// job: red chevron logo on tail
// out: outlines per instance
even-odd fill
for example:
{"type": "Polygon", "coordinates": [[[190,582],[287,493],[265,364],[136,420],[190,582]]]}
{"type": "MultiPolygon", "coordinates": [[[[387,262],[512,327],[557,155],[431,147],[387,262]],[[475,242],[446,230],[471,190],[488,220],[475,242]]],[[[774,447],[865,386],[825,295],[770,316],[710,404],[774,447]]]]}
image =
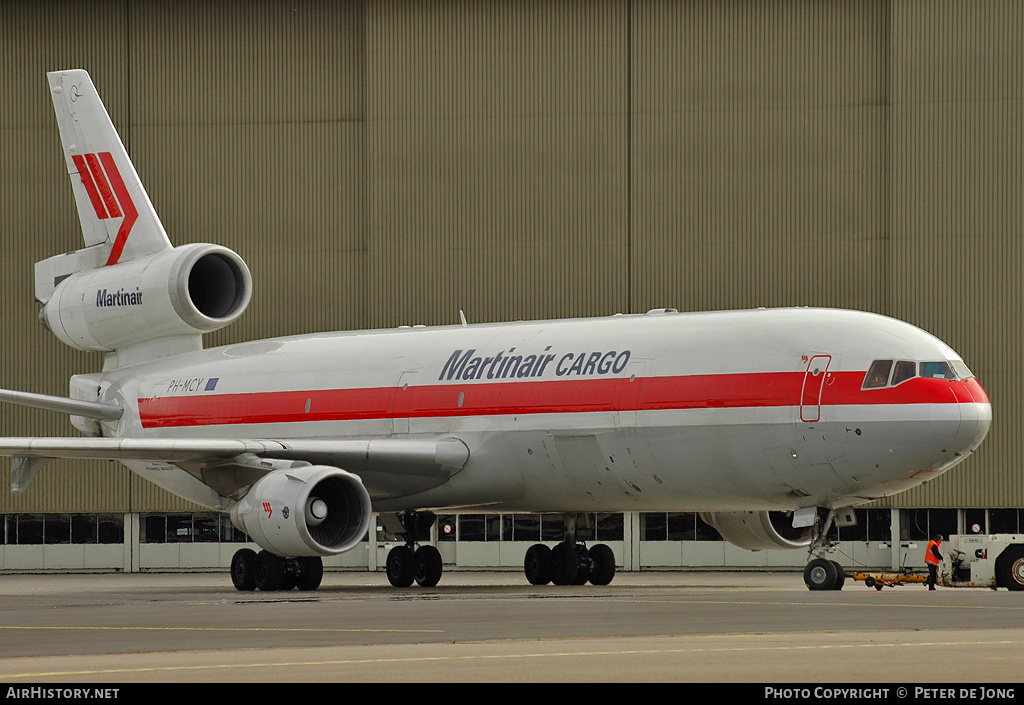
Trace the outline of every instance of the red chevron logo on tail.
{"type": "Polygon", "coordinates": [[[97,217],[101,220],[112,218],[123,217],[106,265],[116,264],[120,258],[127,239],[138,217],[138,213],[111,153],[104,152],[97,154],[73,155],[72,157],[97,217]]]}

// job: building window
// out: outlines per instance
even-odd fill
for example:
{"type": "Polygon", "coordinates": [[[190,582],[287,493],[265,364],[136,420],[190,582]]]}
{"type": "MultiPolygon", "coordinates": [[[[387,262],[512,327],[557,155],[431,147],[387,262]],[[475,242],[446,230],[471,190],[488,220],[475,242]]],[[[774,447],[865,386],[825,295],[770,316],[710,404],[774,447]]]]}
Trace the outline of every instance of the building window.
{"type": "Polygon", "coordinates": [[[664,541],[668,540],[667,521],[667,513],[645,513],[641,515],[640,528],[640,541],[664,541]]]}
{"type": "Polygon", "coordinates": [[[13,545],[38,545],[44,543],[44,514],[18,514],[7,516],[7,543],[13,545]]]}
{"type": "Polygon", "coordinates": [[[247,538],[243,532],[235,530],[227,516],[218,512],[190,514],[149,514],[140,516],[141,534],[140,539],[142,543],[215,543],[219,541],[234,542],[244,542],[247,538]]]}
{"type": "Polygon", "coordinates": [[[901,513],[900,530],[901,540],[920,541],[928,541],[935,535],[940,533],[945,537],[958,533],[957,509],[903,509],[901,513]]]}
{"type": "Polygon", "coordinates": [[[501,515],[495,514],[463,514],[458,516],[458,537],[459,541],[474,542],[497,541],[501,540],[501,515]]]}
{"type": "Polygon", "coordinates": [[[835,535],[842,541],[891,542],[891,511],[887,509],[870,508],[872,509],[858,508],[854,510],[857,521],[856,525],[838,527],[835,535]]]}
{"type": "Polygon", "coordinates": [[[988,526],[987,513],[985,509],[964,509],[964,515],[963,534],[981,534],[988,533],[987,524],[988,526]]]}
{"type": "Polygon", "coordinates": [[[119,544],[124,542],[123,515],[115,514],[10,514],[1,516],[3,523],[0,532],[0,542],[9,545],[66,544],[80,545],[85,544],[119,544]]]}
{"type": "Polygon", "coordinates": [[[1024,523],[1021,519],[1024,510],[1012,509],[989,509],[989,524],[991,533],[1020,533],[1024,527],[1024,523]]]}
{"type": "Polygon", "coordinates": [[[438,515],[436,522],[437,528],[437,538],[438,542],[454,542],[457,538],[457,515],[438,515]]]}
{"type": "Polygon", "coordinates": [[[595,528],[595,541],[622,541],[624,538],[624,515],[621,513],[600,513],[596,515],[595,528]]]}
{"type": "Polygon", "coordinates": [[[722,537],[716,529],[708,524],[697,514],[692,512],[678,513],[658,513],[642,513],[640,525],[640,541],[723,541],[722,537]]]}
{"type": "Polygon", "coordinates": [[[510,541],[516,541],[536,543],[540,541],[541,533],[541,515],[535,514],[513,514],[507,516],[507,527],[510,532],[506,531],[510,541]]]}

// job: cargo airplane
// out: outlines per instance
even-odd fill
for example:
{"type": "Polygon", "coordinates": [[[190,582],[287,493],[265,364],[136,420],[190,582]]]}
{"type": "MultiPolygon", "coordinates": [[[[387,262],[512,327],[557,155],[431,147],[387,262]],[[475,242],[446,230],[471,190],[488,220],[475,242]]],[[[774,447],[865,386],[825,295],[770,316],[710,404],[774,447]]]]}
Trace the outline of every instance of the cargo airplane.
{"type": "Polygon", "coordinates": [[[588,545],[587,517],[601,511],[696,511],[727,540],[746,549],[806,549],[810,558],[803,575],[810,589],[841,588],[844,570],[829,555],[827,532],[837,512],[920,485],[958,464],[980,445],[991,423],[987,394],[957,353],[933,336],[904,322],[865,312],[801,308],[682,314],[670,309],[596,318],[411,328],[302,335],[203,349],[201,336],[237,320],[251,299],[249,268],[235,252],[215,244],[172,245],[86,71],[70,70],[47,74],[86,247],[36,263],[36,293],[44,326],[73,349],[104,352],[103,371],[71,377],[69,398],[10,391],[0,394],[8,402],[66,413],[83,437],[0,439],[0,454],[12,456],[12,489],[24,492],[39,469],[55,459],[105,458],[119,461],[145,479],[193,502],[223,512],[263,550],[240,549],[231,560],[231,580],[239,590],[317,589],[325,557],[348,551],[367,538],[374,512],[394,523],[405,540],[386,557],[386,574],[394,586],[435,585],[443,575],[440,552],[420,539],[438,511],[556,512],[564,515],[564,541],[531,546],[523,564],[531,584],[609,584],[617,561],[607,544],[588,545]]]}

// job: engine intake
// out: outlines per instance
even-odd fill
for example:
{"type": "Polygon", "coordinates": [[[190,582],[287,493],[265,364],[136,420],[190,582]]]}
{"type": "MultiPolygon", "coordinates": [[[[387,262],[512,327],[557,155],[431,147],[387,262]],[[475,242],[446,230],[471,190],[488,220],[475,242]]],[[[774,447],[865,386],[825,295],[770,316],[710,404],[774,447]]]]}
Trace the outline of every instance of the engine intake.
{"type": "Polygon", "coordinates": [[[755,511],[701,513],[701,518],[716,529],[729,542],[742,548],[754,551],[770,549],[794,549],[808,546],[812,540],[811,532],[792,528],[791,516],[783,512],[755,511]]]}
{"type": "Polygon", "coordinates": [[[220,329],[237,319],[247,307],[252,295],[252,277],[243,260],[230,249],[210,244],[194,244],[182,246],[114,265],[81,271],[67,277],[57,285],[40,314],[43,324],[66,344],[81,350],[110,352],[159,338],[201,334],[220,329]]]}
{"type": "Polygon", "coordinates": [[[281,556],[291,557],[336,555],[355,547],[367,534],[372,514],[369,494],[358,477],[338,468],[327,466],[303,466],[272,471],[254,484],[243,498],[232,507],[230,515],[234,525],[247,534],[264,549],[281,556]]]}

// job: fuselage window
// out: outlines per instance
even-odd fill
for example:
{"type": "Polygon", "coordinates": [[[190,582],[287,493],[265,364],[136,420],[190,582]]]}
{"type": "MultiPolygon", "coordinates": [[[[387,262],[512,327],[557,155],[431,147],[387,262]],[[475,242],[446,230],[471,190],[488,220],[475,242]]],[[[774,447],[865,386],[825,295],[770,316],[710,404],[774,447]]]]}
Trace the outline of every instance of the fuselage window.
{"type": "Polygon", "coordinates": [[[893,364],[893,360],[876,360],[871,365],[865,378],[863,389],[881,388],[886,386],[888,382],[890,372],[893,364]]]}
{"type": "Polygon", "coordinates": [[[921,368],[921,376],[926,378],[947,379],[956,379],[956,375],[948,362],[943,361],[939,362],[922,362],[920,366],[921,368]]]}
{"type": "Polygon", "coordinates": [[[892,385],[897,385],[915,377],[917,373],[916,363],[912,361],[901,361],[896,362],[895,370],[892,377],[892,385]]]}

